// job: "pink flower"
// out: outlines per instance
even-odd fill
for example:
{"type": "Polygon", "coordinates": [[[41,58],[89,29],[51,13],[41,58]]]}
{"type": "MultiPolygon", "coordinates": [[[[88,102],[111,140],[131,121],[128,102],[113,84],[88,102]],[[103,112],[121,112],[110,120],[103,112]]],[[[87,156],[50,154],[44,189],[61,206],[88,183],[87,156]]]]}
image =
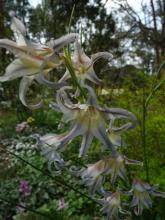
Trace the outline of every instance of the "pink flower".
{"type": "Polygon", "coordinates": [[[58,202],[58,210],[61,210],[68,207],[68,203],[65,203],[64,198],[63,197],[59,199],[58,202]]]}
{"type": "Polygon", "coordinates": [[[25,197],[29,195],[30,194],[30,190],[28,184],[28,182],[24,180],[23,179],[20,183],[19,191],[22,195],[23,196],[25,197]]]}

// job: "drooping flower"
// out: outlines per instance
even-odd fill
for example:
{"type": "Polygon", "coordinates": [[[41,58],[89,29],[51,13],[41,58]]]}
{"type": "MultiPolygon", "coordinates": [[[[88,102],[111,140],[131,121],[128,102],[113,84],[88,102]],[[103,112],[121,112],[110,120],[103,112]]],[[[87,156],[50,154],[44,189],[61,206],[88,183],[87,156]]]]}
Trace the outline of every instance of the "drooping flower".
{"type": "Polygon", "coordinates": [[[118,147],[122,145],[121,134],[125,131],[131,128],[132,124],[131,126],[131,123],[127,123],[120,127],[116,127],[112,126],[111,127],[107,129],[107,133],[110,140],[114,146],[118,147]]]}
{"type": "MultiPolygon", "coordinates": [[[[77,34],[72,33],[62,37],[56,40],[53,40],[48,44],[52,46],[42,45],[38,43],[34,43],[30,41],[26,38],[27,33],[26,29],[24,25],[20,20],[16,18],[14,12],[10,12],[12,19],[11,28],[14,32],[16,37],[16,42],[6,39],[0,39],[0,47],[5,48],[14,54],[16,58],[6,69],[6,71],[4,75],[0,77],[0,82],[9,81],[13,80],[20,77],[23,77],[20,84],[19,93],[19,97],[22,103],[27,107],[26,97],[26,93],[33,80],[37,80],[40,83],[56,86],[61,86],[57,83],[53,83],[48,81],[49,80],[44,79],[43,75],[46,74],[53,69],[61,65],[62,61],[59,52],[60,49],[69,43],[73,42],[77,39],[77,34]]],[[[35,105],[29,105],[30,108],[35,108],[39,107],[42,103],[35,105]]]]}
{"type": "Polygon", "coordinates": [[[120,194],[119,192],[115,192],[113,193],[109,196],[99,201],[102,203],[103,207],[101,210],[102,213],[107,215],[106,218],[106,220],[120,219],[118,218],[119,210],[121,209],[120,194]]]}
{"type": "MultiPolygon", "coordinates": [[[[92,57],[90,59],[84,52],[81,46],[77,40],[75,43],[74,53],[72,59],[72,63],[75,73],[76,76],[78,80],[81,85],[84,85],[85,80],[87,79],[97,84],[99,84],[101,83],[101,79],[99,79],[95,73],[93,66],[95,62],[99,59],[103,58],[108,60],[113,57],[111,56],[113,55],[108,52],[99,52],[90,56],[92,57]]],[[[59,82],[64,82],[71,77],[70,76],[68,69],[66,72],[59,82]]]]}
{"type": "Polygon", "coordinates": [[[23,180],[20,182],[19,191],[23,197],[27,197],[30,193],[30,191],[29,186],[27,181],[23,180]]]}
{"type": "Polygon", "coordinates": [[[88,186],[89,190],[89,192],[92,196],[96,191],[100,191],[100,190],[103,186],[104,181],[105,179],[104,177],[108,174],[112,175],[111,176],[111,183],[114,184],[118,176],[124,180],[124,181],[128,181],[127,180],[125,165],[130,164],[138,165],[142,165],[142,163],[138,161],[128,159],[120,154],[115,154],[117,155],[107,157],[101,160],[100,160],[94,164],[88,165],[88,168],[84,169],[81,173],[81,177],[82,177],[84,183],[88,186]]]}
{"type": "Polygon", "coordinates": [[[81,172],[81,177],[84,183],[84,184],[88,186],[89,192],[90,195],[94,195],[95,192],[100,190],[102,188],[104,181],[103,173],[105,175],[107,174],[109,170],[108,165],[106,162],[106,160],[100,160],[94,164],[88,165],[88,168],[84,169],[82,173],[81,172]]]}
{"type": "Polygon", "coordinates": [[[133,194],[133,198],[131,203],[131,207],[135,208],[134,209],[134,213],[137,215],[141,215],[143,211],[144,208],[148,209],[152,207],[152,203],[151,196],[156,196],[165,198],[165,193],[163,192],[157,191],[155,187],[149,185],[149,184],[138,179],[134,179],[132,187],[133,194]]]}
{"type": "Polygon", "coordinates": [[[46,158],[48,161],[48,169],[51,170],[52,163],[53,164],[54,164],[58,172],[65,166],[65,162],[64,161],[61,157],[60,153],[61,153],[59,148],[58,150],[58,147],[61,143],[62,139],[63,141],[64,134],[59,135],[53,134],[47,134],[47,135],[40,137],[39,144],[40,150],[41,148],[42,153],[46,158]]]}
{"type": "MultiPolygon", "coordinates": [[[[70,99],[69,99],[65,90],[65,88],[63,88],[57,91],[57,103],[61,111],[64,115],[66,121],[71,121],[73,122],[72,129],[62,138],[61,143],[58,147],[59,148],[63,147],[66,144],[71,140],[77,136],[82,135],[83,135],[83,137],[79,155],[81,157],[85,155],[93,139],[93,137],[95,137],[101,141],[105,147],[110,149],[111,150],[113,155],[115,155],[116,151],[113,144],[111,142],[107,135],[106,130],[106,119],[110,120],[110,118],[118,117],[121,118],[126,118],[130,119],[133,123],[130,123],[132,127],[136,126],[136,118],[132,113],[120,108],[102,108],[94,104],[96,100],[90,99],[90,103],[84,104],[73,104],[70,99]]],[[[85,87],[88,89],[89,95],[90,97],[90,91],[88,87],[85,87]]]]}

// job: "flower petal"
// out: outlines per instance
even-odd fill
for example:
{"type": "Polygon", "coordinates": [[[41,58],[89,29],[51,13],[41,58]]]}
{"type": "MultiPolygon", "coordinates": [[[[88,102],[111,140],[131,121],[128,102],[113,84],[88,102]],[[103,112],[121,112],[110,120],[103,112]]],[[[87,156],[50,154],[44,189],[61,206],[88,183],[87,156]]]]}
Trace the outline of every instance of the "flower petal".
{"type": "Polygon", "coordinates": [[[0,47],[4,48],[8,50],[14,54],[18,54],[21,50],[21,47],[18,46],[16,42],[6,39],[0,39],[0,47]]]}
{"type": "Polygon", "coordinates": [[[133,121],[131,122],[133,123],[130,123],[124,126],[128,127],[126,128],[128,129],[132,129],[136,127],[137,123],[137,119],[134,114],[124,109],[120,108],[106,108],[105,111],[105,113],[109,113],[112,118],[114,117],[117,118],[127,118],[133,121]]]}
{"type": "Polygon", "coordinates": [[[24,105],[30,108],[31,109],[36,109],[41,107],[43,102],[42,103],[42,99],[38,104],[32,105],[28,104],[26,100],[26,94],[28,90],[28,89],[32,82],[35,78],[35,76],[27,76],[23,77],[20,83],[19,92],[19,97],[23,105],[24,105]]]}
{"type": "Polygon", "coordinates": [[[88,98],[87,103],[88,105],[97,106],[97,99],[96,94],[92,87],[91,87],[87,85],[83,85],[83,88],[86,88],[88,91],[88,98]]]}
{"type": "Polygon", "coordinates": [[[138,197],[134,195],[133,194],[133,198],[131,202],[131,207],[133,207],[137,205],[138,205],[139,201],[138,197]]]}
{"type": "Polygon", "coordinates": [[[40,72],[37,77],[38,78],[36,78],[38,82],[51,88],[57,89],[62,88],[60,87],[67,85],[64,83],[52,82],[46,79],[44,75],[44,71],[40,71],[40,72]]]}
{"type": "Polygon", "coordinates": [[[90,58],[86,55],[81,47],[81,46],[77,40],[75,43],[75,48],[73,58],[73,62],[79,66],[80,64],[86,67],[90,67],[92,64],[92,62],[90,58]]]}
{"type": "Polygon", "coordinates": [[[16,40],[18,45],[21,46],[25,46],[26,44],[26,38],[25,40],[26,32],[27,34],[26,28],[22,22],[17,18],[15,17],[15,13],[12,11],[11,10],[9,14],[12,18],[11,25],[11,29],[12,29],[16,36],[16,40]]]}
{"type": "Polygon", "coordinates": [[[105,179],[103,175],[102,175],[105,171],[106,167],[105,166],[105,161],[101,160],[94,164],[88,165],[88,168],[82,170],[82,172],[80,174],[83,181],[89,188],[89,191],[92,196],[94,194],[96,190],[101,194],[102,192],[104,195],[105,191],[103,189],[103,183],[105,179]]]}
{"type": "Polygon", "coordinates": [[[105,126],[101,125],[100,124],[99,128],[94,130],[93,135],[103,143],[105,147],[109,148],[111,150],[112,154],[112,155],[116,155],[116,150],[114,146],[111,142],[106,133],[106,131],[105,126]]]}
{"type": "Polygon", "coordinates": [[[107,214],[107,218],[105,219],[109,220],[114,219],[118,219],[118,215],[120,207],[120,193],[118,192],[114,192],[116,193],[113,193],[109,196],[103,200],[103,206],[101,210],[100,211],[105,214],[105,213],[107,214]]]}
{"type": "Polygon", "coordinates": [[[165,198],[165,192],[157,191],[155,190],[151,191],[153,190],[150,191],[151,195],[160,197],[165,198]]]}
{"type": "Polygon", "coordinates": [[[5,76],[1,76],[0,79],[1,82],[13,80],[20,77],[25,76],[36,74],[38,71],[38,69],[36,68],[29,67],[24,65],[24,64],[20,59],[16,59],[10,64],[9,64],[4,75],[5,76]]]}
{"type": "Polygon", "coordinates": [[[111,53],[107,52],[99,52],[97,53],[92,55],[91,58],[93,63],[97,61],[97,60],[102,58],[110,60],[108,59],[112,59],[113,55],[111,53]]]}
{"type": "Polygon", "coordinates": [[[71,130],[71,131],[64,136],[61,140],[60,144],[58,145],[57,150],[59,150],[63,148],[66,144],[74,138],[82,134],[83,132],[84,134],[84,130],[78,125],[75,125],[71,130]]]}
{"type": "Polygon", "coordinates": [[[102,82],[102,80],[98,78],[96,74],[93,69],[92,67],[91,71],[88,71],[87,75],[86,73],[86,79],[90,80],[91,81],[96,84],[101,84],[102,82]]]}
{"type": "Polygon", "coordinates": [[[36,51],[34,49],[27,46],[18,46],[16,42],[6,39],[0,39],[0,47],[4,48],[8,50],[15,55],[21,58],[24,63],[29,66],[30,65],[34,67],[39,67],[43,61],[43,57],[37,55],[36,51]]]}
{"type": "Polygon", "coordinates": [[[10,11],[9,15],[12,17],[12,21],[11,28],[13,31],[18,32],[24,36],[26,36],[26,28],[24,24],[17,18],[15,16],[15,12],[11,11],[10,11]]]}
{"type": "Polygon", "coordinates": [[[74,33],[70,33],[68,34],[67,34],[55,40],[52,39],[51,41],[47,42],[47,45],[52,48],[56,51],[58,51],[65,46],[70,43],[76,41],[77,37],[78,39],[78,34],[74,33]]]}
{"type": "Polygon", "coordinates": [[[134,213],[138,216],[140,216],[141,215],[143,211],[143,206],[142,208],[141,204],[138,204],[134,209],[134,213]]]}
{"type": "Polygon", "coordinates": [[[92,184],[91,186],[90,183],[91,182],[86,182],[86,185],[89,185],[89,195],[91,195],[91,196],[95,194],[95,192],[99,190],[101,188],[102,188],[105,178],[104,176],[98,176],[92,184]]]}
{"type": "Polygon", "coordinates": [[[66,80],[70,78],[70,75],[68,70],[66,70],[66,71],[59,81],[57,82],[62,83],[66,81],[66,80]]]}
{"type": "Polygon", "coordinates": [[[125,164],[132,165],[138,165],[143,166],[143,162],[131,159],[125,158],[125,164]]]}
{"type": "Polygon", "coordinates": [[[89,132],[91,131],[87,131],[83,136],[83,137],[80,150],[79,154],[79,158],[80,157],[86,156],[85,155],[89,147],[92,142],[93,138],[93,135],[89,132]]]}
{"type": "Polygon", "coordinates": [[[76,117],[75,116],[74,114],[78,113],[78,110],[79,108],[74,106],[70,101],[65,91],[65,88],[61,88],[61,89],[57,91],[56,100],[57,103],[59,107],[64,114],[66,118],[66,119],[71,120],[72,120],[76,117]]]}
{"type": "Polygon", "coordinates": [[[58,171],[62,169],[65,165],[65,163],[63,159],[61,157],[59,152],[57,152],[56,147],[50,147],[42,145],[40,146],[42,153],[42,155],[44,155],[48,161],[48,168],[51,172],[51,167],[53,162],[55,166],[58,171]]]}
{"type": "Polygon", "coordinates": [[[52,146],[57,147],[60,143],[62,139],[64,136],[64,134],[60,135],[53,134],[51,133],[52,134],[47,134],[41,137],[40,138],[41,143],[45,144],[49,146],[52,146]]]}
{"type": "Polygon", "coordinates": [[[148,209],[152,207],[152,201],[149,194],[148,193],[147,191],[144,195],[142,201],[141,199],[141,203],[142,203],[144,207],[148,209]]]}
{"type": "Polygon", "coordinates": [[[121,146],[121,136],[115,133],[116,132],[112,129],[108,129],[107,133],[108,131],[108,136],[110,140],[114,146],[121,146]]]}

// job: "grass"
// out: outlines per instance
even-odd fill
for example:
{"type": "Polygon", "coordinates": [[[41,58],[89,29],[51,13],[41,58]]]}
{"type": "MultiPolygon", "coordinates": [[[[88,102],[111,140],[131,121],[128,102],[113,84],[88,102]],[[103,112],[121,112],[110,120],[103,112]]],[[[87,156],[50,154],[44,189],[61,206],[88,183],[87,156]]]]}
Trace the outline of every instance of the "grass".
{"type": "Polygon", "coordinates": [[[13,111],[0,111],[0,138],[3,139],[1,138],[6,138],[11,137],[16,134],[15,131],[15,127],[19,121],[18,120],[16,113],[13,111]]]}

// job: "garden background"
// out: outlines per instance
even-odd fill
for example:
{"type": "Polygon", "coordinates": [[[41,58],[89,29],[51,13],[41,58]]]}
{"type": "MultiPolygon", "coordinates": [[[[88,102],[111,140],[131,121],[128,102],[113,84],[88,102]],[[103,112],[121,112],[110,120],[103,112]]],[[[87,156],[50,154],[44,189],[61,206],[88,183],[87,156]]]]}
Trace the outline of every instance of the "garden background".
{"type": "MultiPolygon", "coordinates": [[[[100,103],[104,103],[114,107],[126,108],[137,116],[139,124],[136,129],[126,133],[122,136],[123,150],[128,156],[144,163],[144,168],[135,168],[129,172],[137,173],[140,177],[154,185],[158,185],[161,191],[165,191],[165,95],[165,64],[165,0],[143,1],[137,10],[125,1],[114,1],[113,8],[109,1],[92,1],[86,0],[82,1],[70,0],[43,0],[34,7],[33,2],[26,0],[0,0],[0,38],[13,38],[13,34],[10,28],[10,20],[9,11],[13,10],[16,14],[27,26],[30,37],[35,41],[43,43],[52,38],[57,38],[68,33],[69,21],[74,7],[71,31],[81,34],[84,51],[89,54],[99,51],[110,51],[113,55],[112,61],[107,62],[102,60],[96,63],[94,67],[96,72],[103,81],[103,84],[96,88],[100,103]]],[[[44,108],[32,111],[22,105],[18,98],[18,92],[19,78],[13,82],[0,83],[0,220],[29,220],[64,219],[81,220],[102,219],[99,209],[100,207],[87,197],[80,195],[79,191],[87,196],[87,190],[79,179],[65,172],[60,176],[56,176],[56,172],[49,173],[47,166],[47,162],[36,147],[32,134],[58,133],[67,128],[67,123],[60,127],[61,114],[49,109],[49,102],[54,100],[56,92],[43,86],[38,86],[35,82],[31,87],[27,97],[33,102],[39,99],[35,94],[41,94],[44,99],[44,108]],[[16,132],[16,125],[24,121],[28,122],[29,128],[21,133],[16,132]],[[23,180],[28,186],[28,195],[25,199],[20,193],[20,185],[23,180]],[[60,202],[64,199],[65,206],[60,209],[60,202]],[[27,209],[24,210],[24,203],[27,209]]],[[[165,203],[163,199],[155,198],[152,210],[146,210],[141,217],[134,216],[133,219],[165,220],[164,208],[165,203]]],[[[71,142],[71,147],[65,152],[64,157],[68,160],[74,159],[76,164],[83,162],[77,157],[80,139],[78,138],[71,142]]],[[[0,75],[4,74],[6,67],[14,57],[4,49],[0,49],[0,75]]],[[[88,154],[89,158],[98,157],[97,152],[98,144],[96,140],[88,154]]],[[[54,71],[53,80],[58,80],[63,69],[58,72],[54,71]]]]}

